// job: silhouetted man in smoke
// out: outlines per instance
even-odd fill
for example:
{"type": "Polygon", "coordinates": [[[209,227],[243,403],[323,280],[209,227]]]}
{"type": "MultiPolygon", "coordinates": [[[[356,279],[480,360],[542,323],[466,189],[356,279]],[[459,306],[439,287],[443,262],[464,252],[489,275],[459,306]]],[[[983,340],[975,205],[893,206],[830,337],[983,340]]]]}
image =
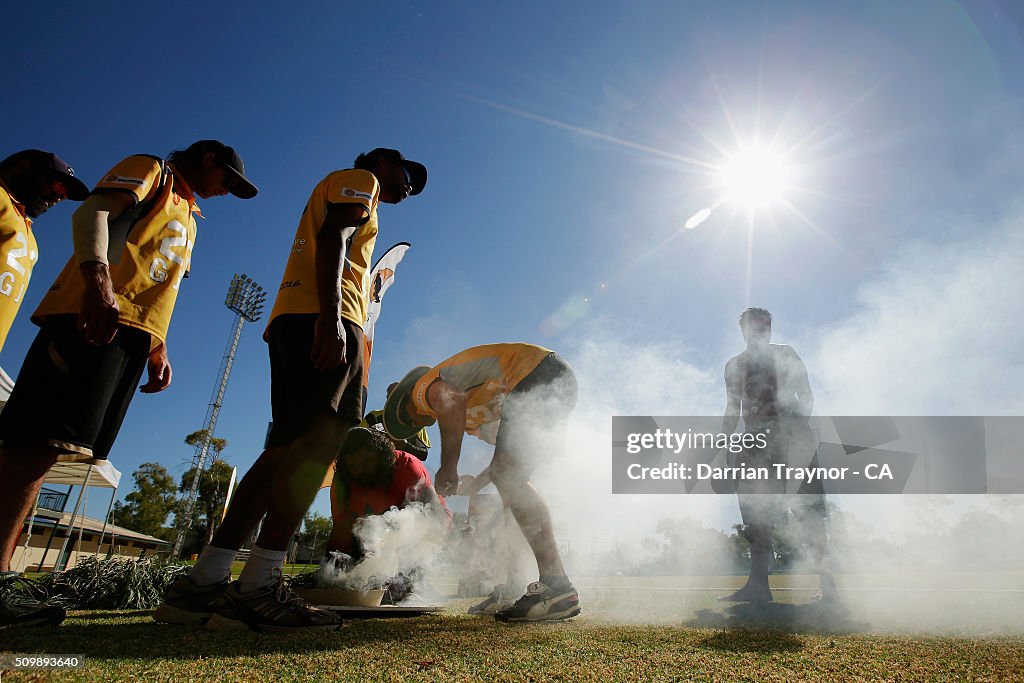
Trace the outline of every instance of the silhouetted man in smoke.
{"type": "MultiPolygon", "coordinates": [[[[736,465],[743,467],[767,467],[774,476],[776,463],[804,466],[815,457],[816,440],[807,422],[813,408],[813,398],[805,365],[791,346],[771,343],[771,314],[763,308],[748,308],[740,316],[739,323],[746,345],[746,350],[728,361],[725,370],[727,402],[722,432],[731,435],[736,429],[742,413],[747,434],[764,434],[768,445],[763,449],[755,447],[738,454],[736,465]]],[[[768,577],[773,546],[772,531],[774,526],[785,522],[791,509],[800,524],[821,574],[822,598],[834,598],[835,586],[832,576],[822,570],[826,543],[824,499],[820,481],[802,485],[797,496],[785,496],[785,480],[773,476],[770,480],[737,479],[737,495],[751,555],[751,566],[747,583],[738,591],[722,599],[740,602],[767,602],[772,600],[768,577]]]]}

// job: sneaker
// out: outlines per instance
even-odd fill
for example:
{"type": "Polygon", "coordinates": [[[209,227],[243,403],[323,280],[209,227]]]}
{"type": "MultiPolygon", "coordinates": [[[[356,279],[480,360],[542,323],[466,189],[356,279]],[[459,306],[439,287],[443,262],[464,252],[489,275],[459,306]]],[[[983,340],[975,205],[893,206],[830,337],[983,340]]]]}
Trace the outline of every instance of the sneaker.
{"type": "Polygon", "coordinates": [[[0,629],[8,627],[45,625],[56,626],[62,623],[66,617],[65,609],[57,605],[47,604],[48,592],[37,583],[14,573],[10,573],[0,577],[0,629]]]}
{"type": "Polygon", "coordinates": [[[206,623],[210,618],[223,604],[223,594],[228,585],[227,580],[206,586],[197,585],[187,574],[175,580],[165,593],[163,602],[153,613],[153,619],[158,622],[183,625],[201,625],[206,623]]]}
{"type": "Polygon", "coordinates": [[[207,628],[214,630],[295,631],[318,630],[335,630],[344,623],[335,613],[312,606],[291,591],[279,575],[276,583],[250,592],[241,592],[237,581],[231,583],[223,593],[224,603],[213,615],[207,623],[207,628]]]}
{"type": "Polygon", "coordinates": [[[552,588],[538,581],[528,585],[526,594],[509,607],[496,611],[495,616],[496,620],[504,622],[543,621],[554,621],[568,619],[576,616],[581,612],[577,590],[570,583],[563,588],[552,588]]]}
{"type": "Polygon", "coordinates": [[[470,607],[467,611],[468,614],[475,615],[492,615],[500,610],[511,606],[509,601],[505,599],[500,588],[495,588],[483,601],[470,607]]]}

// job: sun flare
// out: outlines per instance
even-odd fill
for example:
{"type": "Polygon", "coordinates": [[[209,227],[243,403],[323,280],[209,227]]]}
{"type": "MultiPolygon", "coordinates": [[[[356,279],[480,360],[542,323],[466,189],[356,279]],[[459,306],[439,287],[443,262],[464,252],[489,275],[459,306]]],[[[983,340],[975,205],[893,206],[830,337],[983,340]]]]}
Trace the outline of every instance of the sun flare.
{"type": "Polygon", "coordinates": [[[791,186],[793,173],[784,155],[769,147],[742,147],[721,166],[718,180],[726,194],[726,201],[735,202],[748,208],[763,207],[780,201],[791,186]]]}

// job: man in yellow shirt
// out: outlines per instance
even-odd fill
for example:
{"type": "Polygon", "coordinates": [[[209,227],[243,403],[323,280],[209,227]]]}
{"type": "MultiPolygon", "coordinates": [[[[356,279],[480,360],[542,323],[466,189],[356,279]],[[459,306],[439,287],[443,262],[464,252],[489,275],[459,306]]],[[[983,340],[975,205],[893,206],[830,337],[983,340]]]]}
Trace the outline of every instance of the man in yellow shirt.
{"type": "Polygon", "coordinates": [[[27,289],[38,254],[36,241],[32,231],[33,220],[65,198],[80,202],[88,196],[88,189],[64,161],[52,153],[33,149],[16,153],[0,162],[0,351],[2,349],[27,289]]]}
{"type": "Polygon", "coordinates": [[[551,350],[522,342],[475,346],[446,360],[432,368],[421,365],[408,373],[389,396],[384,409],[384,426],[393,438],[403,439],[436,422],[441,432],[441,464],[435,476],[436,490],[442,495],[455,495],[459,484],[458,466],[464,434],[483,435],[488,425],[500,420],[491,464],[475,480],[478,487],[491,480],[515,517],[536,558],[540,577],[514,605],[495,612],[496,620],[510,622],[563,620],[580,614],[578,593],[566,575],[556,544],[548,507],[529,479],[539,462],[561,453],[565,445],[567,422],[577,402],[578,388],[572,367],[551,350]]]}
{"type": "Polygon", "coordinates": [[[148,381],[139,391],[156,393],[167,388],[172,378],[165,340],[179,285],[187,272],[196,235],[196,196],[204,199],[229,193],[249,199],[258,191],[245,176],[242,160],[233,149],[215,140],[204,140],[171,154],[167,160],[143,155],[128,156],[107,173],[72,217],[75,252],[31,318],[41,329],[26,357],[14,389],[0,417],[0,571],[9,570],[9,562],[22,525],[47,471],[57,461],[107,457],[144,370],[148,370],[148,381]]]}
{"type": "Polygon", "coordinates": [[[356,158],[353,168],[332,172],[315,186],[303,212],[264,337],[269,343],[273,424],[266,448],[239,484],[221,527],[190,573],[172,584],[154,618],[159,621],[187,624],[207,623],[211,629],[296,630],[331,630],[341,624],[335,613],[316,609],[288,591],[280,576],[288,544],[320,487],[330,463],[337,457],[348,431],[362,419],[363,325],[366,319],[372,254],[377,234],[377,203],[396,204],[422,191],[428,175],[424,165],[405,159],[398,150],[379,148],[356,158]],[[238,550],[263,518],[262,528],[238,581],[229,585],[231,564],[238,550]]]}

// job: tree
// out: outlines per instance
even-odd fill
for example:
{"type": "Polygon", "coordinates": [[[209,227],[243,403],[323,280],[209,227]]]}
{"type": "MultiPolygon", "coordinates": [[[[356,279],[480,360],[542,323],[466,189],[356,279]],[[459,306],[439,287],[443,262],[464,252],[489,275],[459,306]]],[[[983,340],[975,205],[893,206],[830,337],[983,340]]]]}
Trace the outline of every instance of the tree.
{"type": "Polygon", "coordinates": [[[173,478],[161,464],[151,462],[142,464],[132,475],[135,482],[135,489],[125,497],[124,504],[119,501],[112,508],[111,520],[113,524],[149,535],[161,537],[167,533],[164,525],[168,517],[177,507],[176,489],[173,478]]]}
{"type": "Polygon", "coordinates": [[[308,514],[304,518],[302,531],[299,535],[300,553],[304,555],[308,550],[310,558],[318,558],[323,555],[326,543],[332,531],[333,523],[331,518],[318,513],[308,514]]]}
{"type": "MultiPolygon", "coordinates": [[[[213,452],[213,461],[221,460],[221,455],[228,445],[228,441],[222,438],[212,437],[210,441],[209,449],[213,452]]],[[[190,446],[195,447],[199,446],[207,437],[210,431],[206,429],[202,429],[191,433],[185,437],[185,443],[190,446]]]]}
{"type": "MultiPolygon", "coordinates": [[[[193,513],[200,513],[201,517],[193,519],[193,528],[200,532],[200,538],[205,538],[204,546],[212,541],[213,535],[222,518],[227,495],[227,489],[234,469],[223,460],[216,459],[200,474],[196,502],[193,513]]],[[[181,476],[180,491],[187,494],[196,475],[196,468],[191,468],[181,476]]]]}

